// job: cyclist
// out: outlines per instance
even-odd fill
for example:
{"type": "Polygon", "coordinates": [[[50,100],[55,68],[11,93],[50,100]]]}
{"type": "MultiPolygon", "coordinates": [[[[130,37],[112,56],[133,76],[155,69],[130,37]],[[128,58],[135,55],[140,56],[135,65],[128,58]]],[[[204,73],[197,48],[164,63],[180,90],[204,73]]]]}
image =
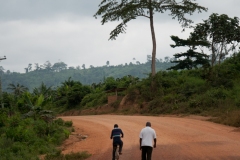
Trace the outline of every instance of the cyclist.
{"type": "Polygon", "coordinates": [[[111,160],[115,160],[115,149],[114,149],[118,144],[119,146],[119,154],[122,154],[122,151],[123,143],[121,139],[122,137],[123,139],[124,135],[121,129],[119,127],[118,129],[118,124],[116,124],[115,123],[114,128],[111,133],[111,137],[109,138],[113,139],[113,150],[112,157],[113,159],[111,160]]]}

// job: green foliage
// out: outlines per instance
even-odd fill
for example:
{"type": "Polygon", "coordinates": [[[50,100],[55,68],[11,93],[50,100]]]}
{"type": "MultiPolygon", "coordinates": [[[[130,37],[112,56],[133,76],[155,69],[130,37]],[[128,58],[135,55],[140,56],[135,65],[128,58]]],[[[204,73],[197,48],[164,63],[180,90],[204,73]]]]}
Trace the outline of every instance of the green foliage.
{"type": "Polygon", "coordinates": [[[63,124],[67,127],[72,127],[73,124],[72,121],[67,121],[63,124]]]}
{"type": "Polygon", "coordinates": [[[69,135],[72,133],[68,130],[64,129],[63,131],[64,131],[65,138],[69,138],[69,135]]]}
{"type": "Polygon", "coordinates": [[[240,75],[239,71],[240,57],[240,53],[234,55],[219,65],[217,65],[210,69],[200,69],[176,71],[168,71],[170,72],[162,71],[158,72],[154,77],[150,76],[148,78],[144,79],[135,85],[127,89],[127,101],[135,103],[141,101],[139,113],[144,114],[150,113],[153,114],[196,114],[213,116],[218,117],[218,122],[221,121],[225,124],[237,126],[238,124],[237,112],[240,107],[240,103],[239,99],[240,93],[240,75]],[[142,101],[147,105],[141,107],[142,101]],[[226,122],[222,121],[227,116],[228,118],[226,122]]]}
{"type": "Polygon", "coordinates": [[[191,34],[192,37],[197,40],[204,40],[209,42],[210,46],[208,47],[211,52],[211,63],[212,67],[217,61],[220,65],[220,62],[224,59],[227,54],[236,52],[237,46],[238,44],[235,42],[240,42],[240,33],[239,18],[237,17],[231,18],[224,14],[220,15],[216,14],[218,13],[214,13],[209,16],[209,18],[202,23],[197,24],[194,28],[194,30],[191,34]]]}
{"type": "Polygon", "coordinates": [[[34,160],[39,160],[38,155],[37,157],[36,153],[34,149],[29,149],[29,147],[28,146],[18,142],[14,142],[11,140],[4,137],[0,139],[0,148],[1,160],[16,160],[14,159],[21,160],[27,160],[25,159],[34,160]]]}
{"type": "Polygon", "coordinates": [[[6,122],[8,111],[7,109],[0,109],[0,128],[6,126],[6,122]]]}
{"type": "Polygon", "coordinates": [[[106,104],[107,102],[107,97],[106,93],[102,92],[97,92],[99,93],[91,93],[85,96],[81,102],[81,107],[86,107],[86,108],[90,107],[94,107],[99,105],[106,104]]]}
{"type": "Polygon", "coordinates": [[[201,12],[202,11],[206,11],[207,9],[197,4],[190,1],[189,0],[187,4],[183,2],[178,2],[172,1],[172,0],[163,4],[161,2],[155,1],[146,1],[142,0],[136,1],[133,0],[129,1],[123,1],[119,2],[111,1],[107,1],[103,0],[100,4],[99,6],[99,10],[97,12],[94,16],[97,18],[97,16],[102,16],[102,24],[104,24],[110,21],[115,21],[122,20],[122,21],[110,34],[110,39],[115,39],[120,33],[124,33],[125,31],[126,24],[130,21],[135,19],[140,16],[143,16],[148,18],[152,18],[153,14],[156,12],[163,13],[166,11],[170,11],[169,15],[173,17],[178,19],[178,21],[183,24],[182,25],[183,27],[187,27],[192,21],[186,18],[184,14],[191,14],[195,11],[201,12]]]}
{"type": "Polygon", "coordinates": [[[195,77],[193,77],[189,76],[184,78],[185,82],[178,84],[179,85],[178,92],[179,93],[183,95],[187,98],[191,96],[191,95],[198,94],[199,94],[205,91],[206,89],[207,84],[206,81],[203,80],[199,78],[195,77]]]}
{"type": "Polygon", "coordinates": [[[113,77],[109,77],[107,78],[106,78],[104,82],[105,84],[105,86],[104,90],[107,90],[105,91],[117,88],[117,83],[113,77]]]}
{"type": "Polygon", "coordinates": [[[196,39],[191,37],[186,40],[181,39],[176,36],[171,36],[171,38],[175,43],[175,45],[171,45],[173,48],[182,46],[183,47],[188,46],[189,48],[189,50],[183,53],[174,54],[175,60],[174,60],[170,62],[177,64],[167,69],[169,70],[173,69],[174,70],[187,69],[189,70],[195,68],[195,69],[199,67],[199,66],[203,66],[205,67],[209,66],[209,62],[208,57],[206,54],[200,53],[195,51],[197,46],[203,46],[207,47],[211,44],[205,40],[196,40],[196,39]],[[181,59],[183,57],[186,59],[181,59]]]}
{"type": "Polygon", "coordinates": [[[6,137],[10,139],[14,139],[12,140],[20,142],[26,142],[30,140],[28,139],[32,139],[35,138],[34,135],[34,131],[31,129],[26,129],[24,126],[20,125],[16,127],[10,127],[6,129],[6,137]]]}
{"type": "Polygon", "coordinates": [[[57,89],[57,92],[54,99],[54,104],[55,102],[56,106],[64,106],[69,109],[72,108],[73,108],[80,104],[82,100],[87,94],[91,93],[91,89],[89,86],[85,86],[83,85],[78,81],[74,81],[69,78],[68,81],[65,81],[62,86],[57,89]]]}
{"type": "Polygon", "coordinates": [[[65,158],[63,154],[62,155],[60,150],[58,150],[52,153],[47,154],[44,158],[44,160],[65,160],[65,158]]]}
{"type": "MultiPolygon", "coordinates": [[[[26,118],[22,118],[20,114],[16,114],[7,118],[0,120],[5,124],[0,127],[1,132],[0,133],[0,148],[1,160],[16,159],[25,160],[23,159],[35,160],[39,160],[38,155],[50,153],[56,151],[56,146],[62,143],[62,141],[69,137],[72,129],[66,126],[72,126],[72,123],[68,122],[63,122],[64,125],[58,125],[62,120],[58,119],[55,124],[55,121],[49,123],[41,119],[26,118]]],[[[1,115],[6,115],[6,112],[0,108],[1,115]]]]}
{"type": "Polygon", "coordinates": [[[55,119],[57,120],[54,120],[55,123],[61,126],[63,126],[65,123],[63,119],[59,118],[55,119]]]}
{"type": "MultiPolygon", "coordinates": [[[[150,85],[151,87],[151,79],[146,79],[148,80],[143,81],[138,84],[138,88],[139,92],[143,99],[147,101],[152,100],[154,94],[151,90],[150,85]]],[[[133,89],[132,88],[132,92],[129,93],[128,97],[132,97],[130,98],[133,102],[134,99],[132,98],[136,97],[137,92],[133,89]]]]}
{"type": "Polygon", "coordinates": [[[37,135],[38,137],[42,137],[46,136],[48,128],[48,125],[45,121],[41,120],[37,120],[39,121],[34,121],[33,124],[33,129],[37,135]]]}
{"type": "Polygon", "coordinates": [[[18,97],[18,96],[22,96],[20,95],[29,89],[23,85],[20,85],[18,82],[16,85],[11,83],[11,85],[10,83],[8,89],[11,90],[12,90],[13,94],[18,97]]]}
{"type": "MultiPolygon", "coordinates": [[[[13,82],[15,84],[19,83],[29,88],[29,91],[36,95],[42,94],[47,97],[52,95],[53,90],[61,86],[63,82],[67,80],[71,77],[71,80],[80,81],[83,85],[87,85],[96,84],[101,85],[106,77],[114,77],[115,79],[123,77],[129,77],[125,75],[130,75],[134,77],[138,77],[139,79],[147,77],[147,73],[151,72],[151,63],[142,63],[129,65],[130,64],[112,66],[106,67],[108,66],[103,66],[86,69],[69,69],[63,70],[59,72],[52,71],[45,69],[37,70],[33,70],[27,73],[16,73],[16,72],[9,74],[5,73],[1,76],[2,80],[2,86],[3,91],[7,92],[11,92],[12,90],[7,89],[9,82],[13,82]]],[[[156,71],[162,70],[166,70],[168,68],[173,65],[169,62],[157,60],[156,63],[156,71]]],[[[127,86],[122,84],[118,87],[125,87],[127,86]]]]}

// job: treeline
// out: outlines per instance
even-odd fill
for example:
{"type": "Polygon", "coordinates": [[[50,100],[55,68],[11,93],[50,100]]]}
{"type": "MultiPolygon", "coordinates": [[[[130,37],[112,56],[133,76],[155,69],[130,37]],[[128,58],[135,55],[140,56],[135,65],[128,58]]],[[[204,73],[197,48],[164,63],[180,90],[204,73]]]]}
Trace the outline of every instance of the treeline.
{"type": "MultiPolygon", "coordinates": [[[[43,82],[46,86],[55,88],[70,77],[72,80],[79,81],[83,84],[86,85],[96,84],[104,81],[108,77],[120,78],[129,75],[140,78],[141,79],[147,77],[151,70],[151,56],[147,55],[147,62],[145,63],[136,62],[135,64],[131,62],[129,64],[112,66],[113,65],[109,65],[109,61],[108,60],[105,66],[85,68],[85,64],[81,67],[69,67],[63,62],[58,62],[53,65],[48,61],[43,65],[36,65],[34,69],[30,64],[28,68],[26,68],[27,73],[20,73],[7,71],[5,72],[1,72],[2,84],[2,91],[10,91],[7,89],[10,83],[15,85],[20,84],[26,87],[31,91],[36,87],[43,82]]],[[[156,59],[156,65],[157,71],[165,70],[173,65],[171,62],[171,58],[165,56],[164,60],[160,59],[160,60],[156,59]]]]}
{"type": "MultiPolygon", "coordinates": [[[[114,94],[107,91],[119,88],[125,90],[117,94],[125,97],[125,101],[121,103],[127,106],[123,112],[127,114],[129,113],[146,114],[197,114],[216,117],[212,120],[225,124],[240,127],[240,102],[239,98],[240,94],[240,54],[239,52],[225,60],[220,64],[207,68],[203,67],[195,69],[176,71],[177,70],[163,71],[159,71],[153,78],[150,73],[146,78],[141,79],[130,75],[124,76],[120,78],[106,77],[102,82],[85,85],[79,81],[69,78],[61,83],[57,88],[47,86],[43,83],[29,92],[25,86],[19,84],[15,84],[8,85],[10,92],[3,92],[1,103],[3,108],[7,109],[10,115],[18,110],[21,114],[34,115],[37,113],[42,113],[43,110],[51,110],[60,113],[68,110],[75,109],[80,111],[89,108],[93,109],[108,103],[108,96],[114,94]]],[[[117,101],[112,104],[112,112],[117,111],[121,101],[117,101]]]]}

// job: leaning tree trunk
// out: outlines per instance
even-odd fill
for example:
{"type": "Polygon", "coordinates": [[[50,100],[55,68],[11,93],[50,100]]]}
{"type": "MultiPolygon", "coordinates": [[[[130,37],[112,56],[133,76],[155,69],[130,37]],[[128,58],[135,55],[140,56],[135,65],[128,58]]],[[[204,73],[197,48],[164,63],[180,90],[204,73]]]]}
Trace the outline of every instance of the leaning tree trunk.
{"type": "Polygon", "coordinates": [[[152,39],[152,46],[153,44],[152,53],[152,65],[151,63],[152,76],[155,76],[156,72],[155,68],[156,58],[156,40],[154,28],[153,19],[153,11],[151,7],[151,4],[152,0],[149,0],[150,6],[149,10],[150,16],[150,24],[152,39]]]}

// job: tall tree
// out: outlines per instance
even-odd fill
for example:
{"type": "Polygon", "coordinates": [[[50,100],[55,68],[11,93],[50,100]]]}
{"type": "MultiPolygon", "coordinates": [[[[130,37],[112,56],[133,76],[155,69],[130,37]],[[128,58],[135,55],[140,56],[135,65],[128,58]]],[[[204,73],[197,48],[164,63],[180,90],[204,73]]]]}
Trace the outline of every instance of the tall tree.
{"type": "Polygon", "coordinates": [[[84,65],[83,63],[82,68],[85,69],[85,64],[84,65]]]}
{"type": "Polygon", "coordinates": [[[77,70],[81,70],[81,68],[79,65],[77,66],[76,67],[77,70]]]}
{"type": "Polygon", "coordinates": [[[56,62],[58,63],[54,63],[54,66],[53,64],[52,68],[55,72],[59,72],[63,70],[67,69],[67,64],[66,64],[63,62],[56,62]]]}
{"type": "Polygon", "coordinates": [[[154,22],[153,18],[155,13],[157,12],[161,13],[168,12],[173,19],[177,18],[184,28],[189,26],[193,21],[185,17],[185,13],[191,15],[196,11],[200,12],[203,11],[207,11],[207,8],[200,6],[196,3],[193,2],[196,0],[181,0],[180,2],[176,2],[176,0],[120,0],[104,0],[99,4],[99,8],[93,17],[97,18],[97,16],[102,16],[102,25],[110,21],[114,21],[123,20],[119,25],[117,25],[115,29],[111,31],[109,40],[115,40],[118,35],[125,32],[126,28],[126,24],[130,21],[135,19],[138,17],[145,17],[149,19],[152,39],[152,63],[151,68],[153,77],[156,73],[155,67],[156,51],[156,40],[154,26],[154,22]]]}
{"type": "Polygon", "coordinates": [[[24,68],[26,73],[28,73],[28,68],[24,68]]]}
{"type": "Polygon", "coordinates": [[[52,64],[49,62],[51,61],[47,61],[44,63],[44,67],[47,71],[51,71],[52,69],[52,64]]]}
{"type": "Polygon", "coordinates": [[[110,62],[108,60],[106,63],[106,66],[109,66],[110,62]]]}
{"type": "Polygon", "coordinates": [[[28,65],[28,71],[31,71],[32,69],[32,64],[30,62],[28,65]]]}
{"type": "Polygon", "coordinates": [[[211,54],[211,65],[213,66],[216,62],[220,63],[226,55],[228,55],[232,50],[233,54],[235,52],[240,41],[240,33],[239,18],[237,17],[231,18],[224,14],[220,15],[216,14],[218,13],[212,13],[214,14],[210,15],[209,19],[205,20],[201,23],[197,24],[194,28],[194,30],[191,34],[191,36],[198,40],[204,40],[208,41],[211,45],[207,48],[210,50],[211,54]]]}
{"type": "Polygon", "coordinates": [[[37,72],[40,68],[38,63],[35,63],[35,69],[37,72]]]}

